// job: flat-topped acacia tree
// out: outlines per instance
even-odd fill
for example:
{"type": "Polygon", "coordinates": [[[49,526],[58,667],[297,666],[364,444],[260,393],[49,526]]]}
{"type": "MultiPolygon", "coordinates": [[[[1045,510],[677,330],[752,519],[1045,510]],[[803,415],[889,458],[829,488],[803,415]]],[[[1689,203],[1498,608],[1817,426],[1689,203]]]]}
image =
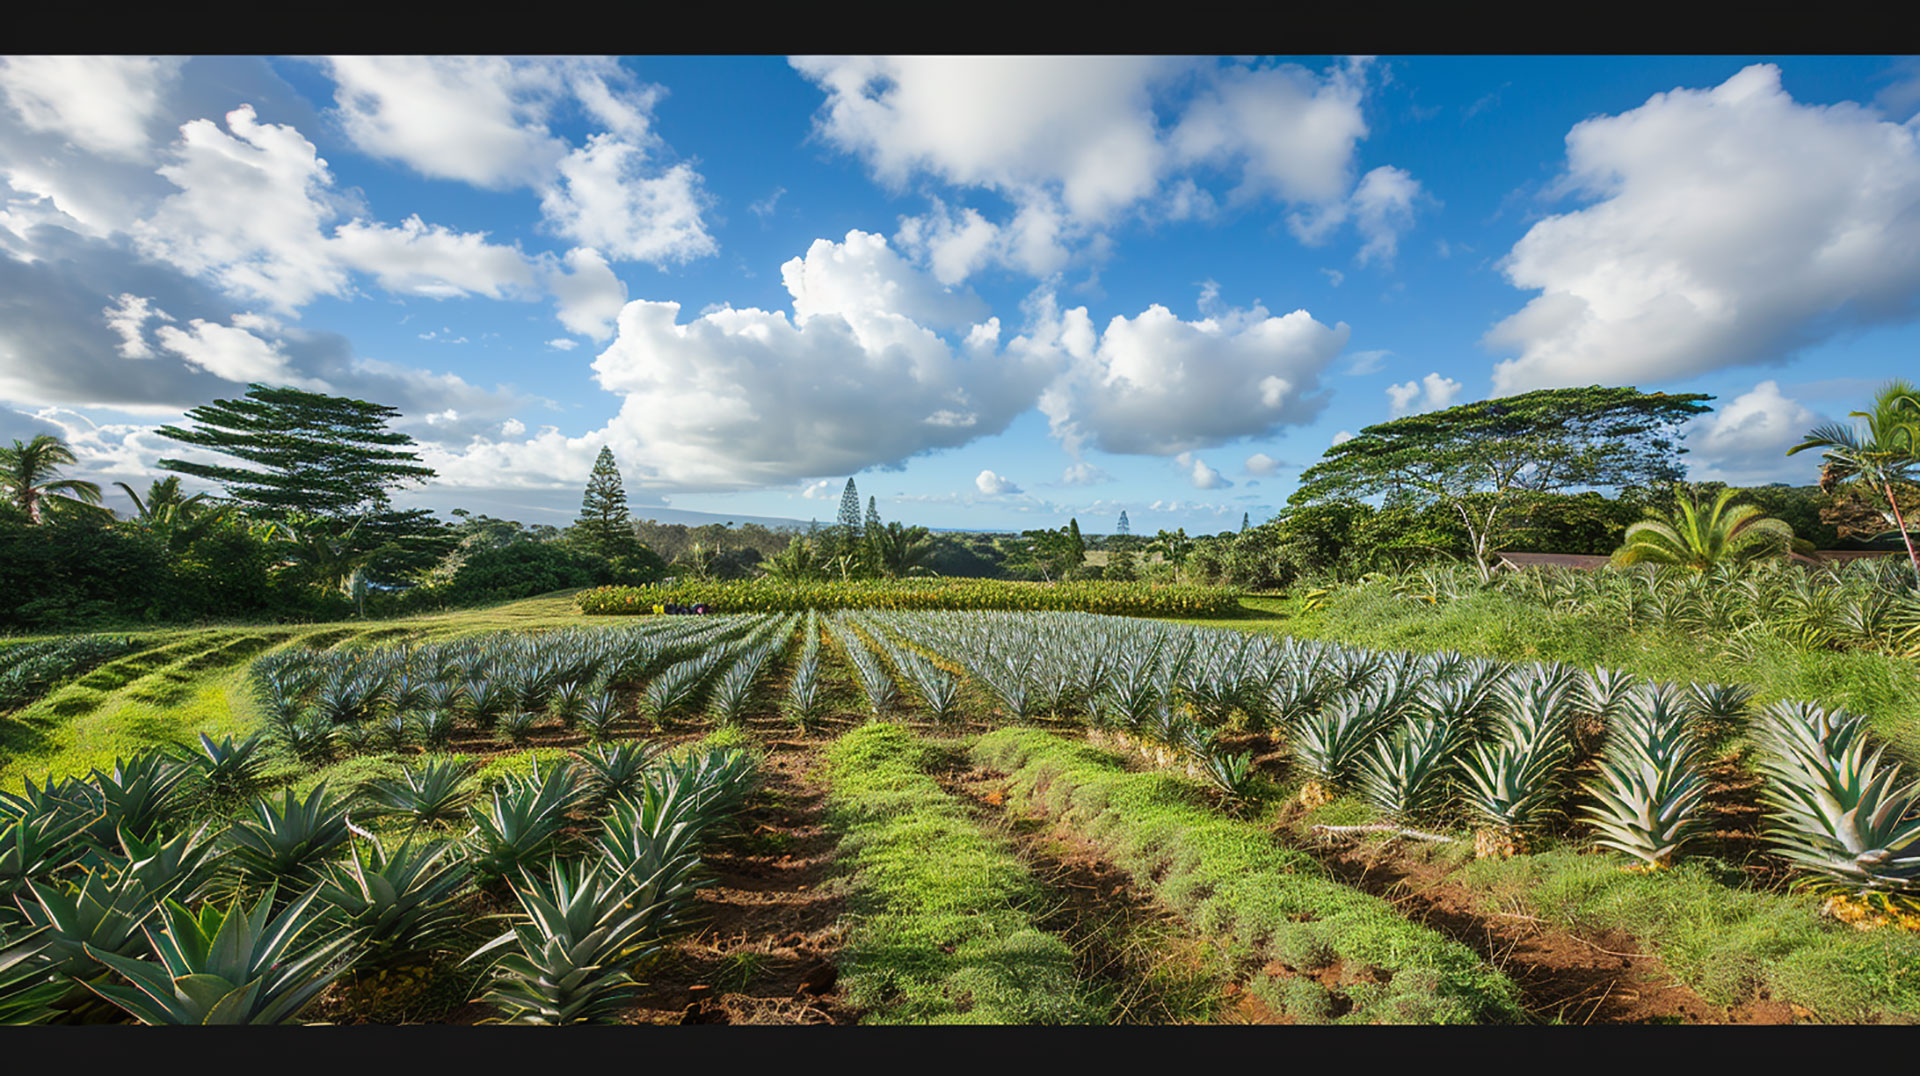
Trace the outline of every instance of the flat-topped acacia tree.
{"type": "Polygon", "coordinates": [[[1491,580],[1494,556],[1520,532],[1539,495],[1580,490],[1663,485],[1682,478],[1680,426],[1708,408],[1708,394],[1641,393],[1636,387],[1589,387],[1539,390],[1400,418],[1369,427],[1331,448],[1304,475],[1289,504],[1298,507],[1379,497],[1409,507],[1438,503],[1460,519],[1482,581],[1491,580]]]}

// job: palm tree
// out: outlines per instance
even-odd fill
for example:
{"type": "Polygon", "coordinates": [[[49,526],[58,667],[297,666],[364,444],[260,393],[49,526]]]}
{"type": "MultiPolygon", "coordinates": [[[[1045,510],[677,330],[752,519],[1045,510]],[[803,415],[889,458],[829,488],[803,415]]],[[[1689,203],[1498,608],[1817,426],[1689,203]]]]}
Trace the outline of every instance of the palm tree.
{"type": "Polygon", "coordinates": [[[76,464],[76,458],[70,447],[59,437],[41,433],[25,444],[16,439],[11,448],[0,448],[0,493],[27,514],[31,523],[38,524],[42,521],[44,508],[87,506],[98,506],[101,502],[101,490],[97,484],[77,479],[58,479],[54,477],[59,468],[76,464]]]}
{"type": "Polygon", "coordinates": [[[1787,551],[1796,539],[1790,525],[1764,515],[1762,508],[1749,504],[1729,507],[1737,492],[1731,489],[1722,491],[1710,508],[1704,510],[1696,497],[1680,499],[1675,513],[1652,512],[1649,518],[1628,526],[1623,546],[1613,554],[1613,563],[1622,567],[1644,563],[1667,564],[1703,571],[1723,562],[1740,562],[1787,551]]]}
{"type": "Polygon", "coordinates": [[[922,526],[907,527],[896,520],[883,527],[876,527],[868,536],[875,560],[882,574],[893,579],[929,573],[925,562],[934,550],[929,528],[922,526]]]}
{"type": "Polygon", "coordinates": [[[1920,585],[1920,561],[1898,502],[1895,486],[1910,483],[1920,462],[1920,390],[1904,379],[1890,380],[1876,395],[1872,411],[1853,411],[1849,417],[1865,420],[1863,430],[1860,424],[1826,423],[1810,431],[1802,442],[1787,451],[1788,456],[1812,448],[1824,449],[1820,486],[1823,492],[1831,492],[1843,483],[1854,482],[1866,485],[1886,501],[1920,585]]]}
{"type": "Polygon", "coordinates": [[[130,499],[136,511],[134,521],[136,525],[161,535],[168,549],[189,547],[211,528],[223,522],[230,513],[232,505],[204,507],[209,494],[199,493],[189,497],[181,497],[180,476],[170,476],[152,482],[144,499],[125,482],[114,482],[130,499]]]}

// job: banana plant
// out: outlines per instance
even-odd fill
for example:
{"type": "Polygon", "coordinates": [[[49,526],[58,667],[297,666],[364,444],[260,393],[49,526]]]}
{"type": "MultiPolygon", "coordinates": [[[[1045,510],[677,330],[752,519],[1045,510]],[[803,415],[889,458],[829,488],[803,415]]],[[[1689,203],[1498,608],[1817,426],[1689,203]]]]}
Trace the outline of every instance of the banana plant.
{"type": "Polygon", "coordinates": [[[351,935],[324,933],[324,917],[313,908],[320,887],[314,886],[293,899],[277,916],[271,913],[276,893],[271,887],[250,912],[242,909],[238,898],[225,909],[209,903],[198,914],[171,898],[163,902],[161,929],[145,931],[158,961],[129,958],[87,946],[87,954],[125,978],[127,983],[87,981],[82,985],[143,1023],[153,1025],[278,1024],[294,1022],[332,981],[348,968],[357,954],[351,935]],[[320,934],[311,941],[302,941],[310,933],[320,934]]]}

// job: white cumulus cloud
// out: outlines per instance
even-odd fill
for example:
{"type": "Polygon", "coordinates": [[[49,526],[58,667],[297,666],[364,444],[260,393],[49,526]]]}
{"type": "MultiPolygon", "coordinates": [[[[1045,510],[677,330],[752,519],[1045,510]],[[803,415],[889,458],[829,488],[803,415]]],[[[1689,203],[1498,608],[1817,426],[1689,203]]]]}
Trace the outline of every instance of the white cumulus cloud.
{"type": "Polygon", "coordinates": [[[1235,484],[1227,479],[1219,472],[1191,453],[1180,453],[1174,461],[1187,472],[1187,477],[1195,488],[1205,490],[1228,488],[1235,484]]]}
{"type": "Polygon", "coordinates": [[[1057,314],[1042,310],[1033,338],[1064,353],[1070,364],[1066,375],[1042,397],[1041,407],[1071,453],[1087,442],[1111,453],[1166,455],[1215,446],[1240,438],[1270,435],[1282,426],[1309,423],[1323,407],[1328,395],[1319,389],[1318,376],[1345,345],[1351,331],[1344,322],[1328,328],[1302,309],[1277,317],[1258,304],[1196,321],[1184,321],[1157,303],[1133,318],[1117,316],[1097,335],[1084,307],[1057,314]]]}
{"type": "Polygon", "coordinates": [[[1726,367],[1779,362],[1797,350],[1848,329],[1911,318],[1920,289],[1920,127],[1887,122],[1876,110],[1849,102],[1827,105],[1798,104],[1782,87],[1778,67],[1753,64],[1712,89],[1675,89],[1627,112],[1585,120],[1569,131],[1564,186],[1594,204],[1537,222],[1504,261],[1511,284],[1542,293],[1487,333],[1488,345],[1519,354],[1496,365],[1494,382],[1499,393],[1573,384],[1667,381],[1726,367]]]}
{"type": "Polygon", "coordinates": [[[1385,390],[1390,402],[1392,417],[1400,417],[1411,414],[1444,409],[1451,406],[1465,386],[1459,381],[1445,377],[1437,372],[1432,372],[1420,380],[1390,385],[1385,390]]]}
{"type": "Polygon", "coordinates": [[[1803,484],[1816,481],[1819,464],[1817,451],[1789,458],[1784,454],[1825,418],[1783,394],[1776,380],[1766,379],[1713,412],[1694,417],[1685,430],[1690,476],[1697,480],[1727,482],[1731,484],[1762,484],[1779,480],[1803,484]]]}
{"type": "Polygon", "coordinates": [[[1258,476],[1264,476],[1276,473],[1282,462],[1263,453],[1254,453],[1245,460],[1244,467],[1248,474],[1258,476]]]}
{"type": "Polygon", "coordinates": [[[984,469],[975,478],[975,487],[983,494],[991,496],[1021,493],[1020,488],[1010,480],[989,469],[984,469]]]}

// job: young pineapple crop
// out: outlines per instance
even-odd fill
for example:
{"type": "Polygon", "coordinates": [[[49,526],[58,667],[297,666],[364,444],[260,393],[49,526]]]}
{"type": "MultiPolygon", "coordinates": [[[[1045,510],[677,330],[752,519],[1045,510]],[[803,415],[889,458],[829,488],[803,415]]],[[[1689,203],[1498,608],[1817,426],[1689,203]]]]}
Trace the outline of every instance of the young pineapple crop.
{"type": "Polygon", "coordinates": [[[1834,894],[1830,912],[1871,900],[1904,911],[1920,909],[1920,780],[1906,780],[1900,766],[1883,761],[1884,747],[1869,748],[1863,721],[1850,715],[1829,713],[1811,706],[1778,704],[1763,711],[1758,722],[1764,799],[1775,813],[1767,834],[1780,856],[1813,873],[1816,886],[1834,894]]]}
{"type": "Polygon", "coordinates": [[[1597,777],[1584,787],[1593,801],[1584,808],[1584,817],[1598,831],[1598,843],[1637,858],[1645,870],[1665,869],[1682,847],[1705,832],[1704,801],[1708,783],[1698,767],[1699,747],[1685,716],[1662,694],[1648,692],[1631,696],[1620,705],[1597,777]]]}

